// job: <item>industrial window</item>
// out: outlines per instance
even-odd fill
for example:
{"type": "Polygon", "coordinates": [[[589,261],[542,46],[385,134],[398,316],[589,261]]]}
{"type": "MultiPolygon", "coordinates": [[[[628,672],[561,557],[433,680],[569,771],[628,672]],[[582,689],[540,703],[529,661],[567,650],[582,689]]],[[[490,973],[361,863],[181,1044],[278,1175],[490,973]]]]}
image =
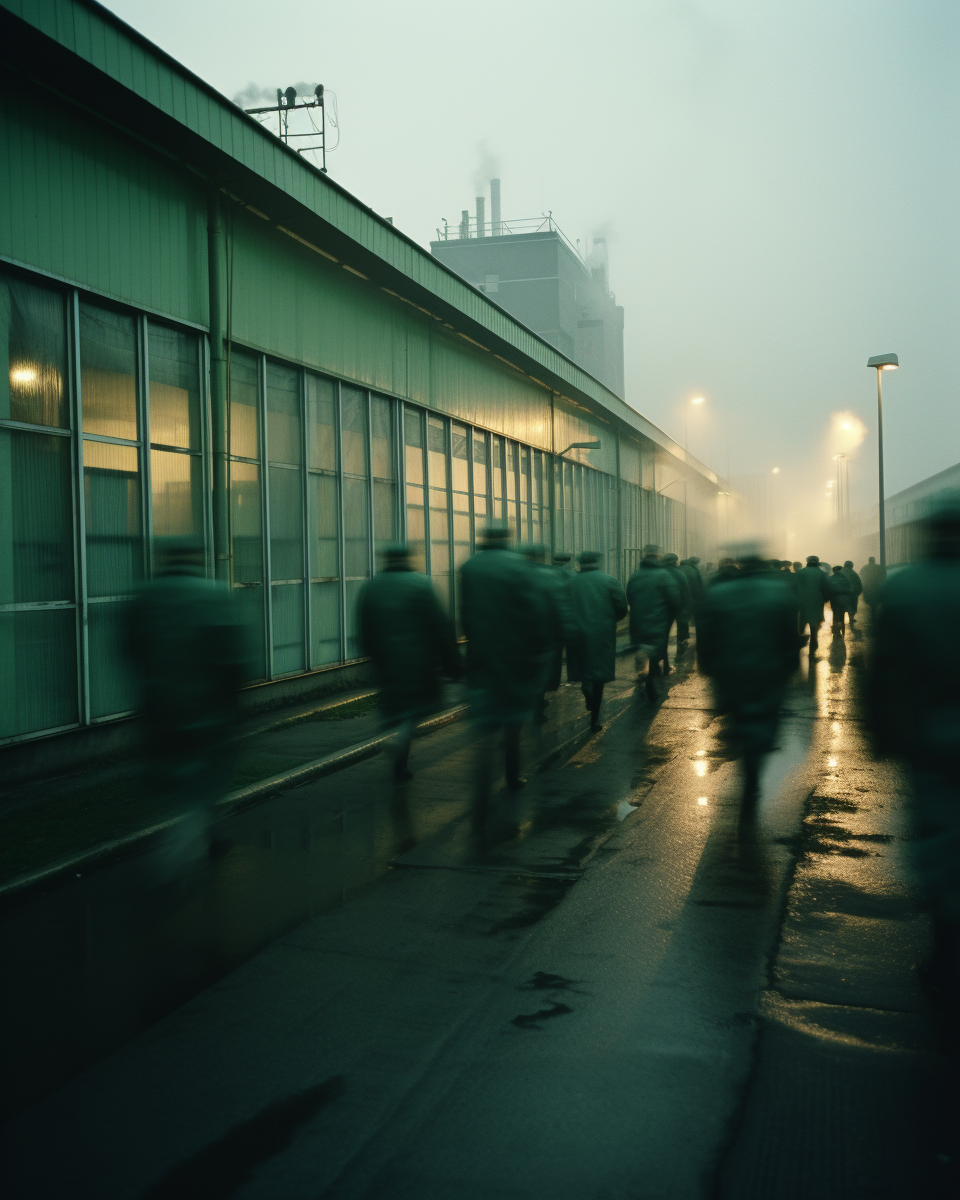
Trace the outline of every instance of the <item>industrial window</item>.
{"type": "Polygon", "coordinates": [[[303,671],[306,665],[304,499],[304,481],[302,465],[302,418],[301,373],[289,367],[268,362],[266,368],[268,484],[270,594],[271,672],[273,676],[303,671]]]}
{"type": "Polygon", "coordinates": [[[341,591],[337,405],[337,386],[333,381],[308,372],[305,377],[307,410],[308,466],[308,547],[310,579],[310,664],[316,668],[341,660],[341,591]]]}

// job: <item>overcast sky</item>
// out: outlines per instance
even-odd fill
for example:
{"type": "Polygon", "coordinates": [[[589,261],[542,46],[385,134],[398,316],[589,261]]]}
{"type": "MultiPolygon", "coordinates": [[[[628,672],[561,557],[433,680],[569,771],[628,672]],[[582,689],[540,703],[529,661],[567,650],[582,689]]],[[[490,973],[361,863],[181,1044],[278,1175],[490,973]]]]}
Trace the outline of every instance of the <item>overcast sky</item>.
{"type": "Polygon", "coordinates": [[[319,80],[337,95],[342,137],[328,164],[334,178],[425,246],[442,220],[473,206],[477,173],[493,166],[503,178],[503,217],[533,216],[549,209],[572,240],[602,232],[609,238],[611,283],[626,312],[626,400],[681,441],[684,400],[700,393],[707,399],[690,417],[690,449],[723,474],[780,469],[784,485],[822,486],[833,470],[827,436],[833,412],[850,409],[869,430],[850,473],[854,509],[874,500],[876,399],[868,355],[894,350],[902,370],[885,375],[885,430],[888,494],[960,461],[958,326],[958,147],[960,7],[955,0],[669,0],[437,3],[420,0],[266,5],[257,0],[110,0],[113,11],[231,98],[251,83],[271,87],[319,80]]]}

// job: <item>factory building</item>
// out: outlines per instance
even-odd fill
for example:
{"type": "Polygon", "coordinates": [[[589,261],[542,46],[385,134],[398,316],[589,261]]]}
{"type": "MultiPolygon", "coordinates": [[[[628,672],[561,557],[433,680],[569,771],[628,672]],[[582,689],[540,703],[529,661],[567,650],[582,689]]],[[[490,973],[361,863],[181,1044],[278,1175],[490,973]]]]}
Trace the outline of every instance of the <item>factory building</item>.
{"type": "Polygon", "coordinates": [[[518,320],[497,301],[383,219],[221,95],[92,0],[0,0],[0,41],[3,57],[0,210],[0,744],[40,763],[103,751],[122,743],[137,697],[123,654],[124,608],[170,538],[202,546],[208,574],[230,587],[250,620],[253,664],[246,707],[265,707],[349,685],[365,671],[355,618],[357,593],[376,568],[378,545],[399,538],[410,540],[447,604],[457,604],[457,572],[489,518],[509,520],[517,539],[568,550],[601,549],[607,569],[622,577],[647,539],[708,558],[715,553],[721,481],[631,407],[560,342],[518,320]]]}

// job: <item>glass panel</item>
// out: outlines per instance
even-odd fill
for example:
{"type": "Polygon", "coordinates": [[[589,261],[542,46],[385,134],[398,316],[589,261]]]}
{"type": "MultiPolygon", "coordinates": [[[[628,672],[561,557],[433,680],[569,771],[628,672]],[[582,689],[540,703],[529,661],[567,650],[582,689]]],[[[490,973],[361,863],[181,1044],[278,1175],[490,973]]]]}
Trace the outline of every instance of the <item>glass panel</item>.
{"type": "Polygon", "coordinates": [[[266,370],[267,402],[267,444],[269,461],[299,465],[302,461],[301,442],[300,395],[300,373],[292,368],[268,362],[266,370]]]}
{"type": "Polygon", "coordinates": [[[457,569],[469,557],[471,549],[470,540],[470,517],[469,496],[455,491],[453,495],[454,510],[453,517],[454,549],[454,568],[457,569]]]}
{"type": "Polygon", "coordinates": [[[74,609],[0,613],[0,661],[3,665],[3,686],[0,690],[0,737],[10,737],[74,723],[78,720],[76,658],[76,613],[74,609]]]}
{"type": "Polygon", "coordinates": [[[337,471],[336,442],[336,385],[330,380],[307,372],[305,379],[307,412],[309,463],[310,467],[337,471]]]}
{"type": "Polygon", "coordinates": [[[435,416],[427,416],[427,437],[429,480],[431,488],[446,488],[448,483],[445,429],[443,419],[435,416]]]}
{"type": "Polygon", "coordinates": [[[405,453],[405,472],[406,482],[410,484],[422,484],[424,480],[422,415],[420,411],[407,407],[404,417],[405,453]]]}
{"type": "Polygon", "coordinates": [[[406,514],[407,530],[407,540],[409,544],[422,554],[424,550],[425,530],[424,503],[424,490],[422,486],[408,485],[406,490],[407,494],[407,510],[406,514]]]}
{"type": "Polygon", "coordinates": [[[315,583],[311,585],[313,611],[311,665],[315,667],[340,661],[340,585],[336,582],[315,583]]]}
{"type": "Polygon", "coordinates": [[[80,304],[80,347],[82,422],[84,432],[137,441],[135,326],[132,317],[85,303],[80,304]]]}
{"type": "Polygon", "coordinates": [[[346,654],[348,660],[362,657],[362,650],[359,633],[358,606],[358,598],[363,585],[362,581],[347,581],[345,586],[346,590],[346,635],[347,639],[346,654]]]}
{"type": "Polygon", "coordinates": [[[128,662],[124,647],[126,605],[122,603],[97,603],[89,605],[88,616],[89,687],[91,716],[100,717],[135,709],[139,702],[139,691],[128,662]]]}
{"type": "Polygon", "coordinates": [[[72,541],[71,478],[70,467],[71,439],[0,428],[0,604],[74,599],[74,559],[72,541]]]}
{"type": "Polygon", "coordinates": [[[450,427],[451,441],[452,486],[455,491],[465,492],[469,490],[469,471],[467,457],[467,427],[452,422],[450,427]]]}
{"type": "Polygon", "coordinates": [[[500,437],[494,436],[492,440],[493,462],[493,511],[490,518],[495,521],[506,521],[506,489],[504,451],[504,440],[500,437]]]}
{"type": "Polygon", "coordinates": [[[381,546],[385,543],[395,541],[397,537],[396,520],[396,485],[391,481],[375,479],[373,483],[374,499],[374,520],[375,540],[377,545],[381,546]]]}
{"type": "Polygon", "coordinates": [[[133,447],[83,440],[87,575],[88,595],[92,597],[128,594],[142,576],[143,557],[142,546],[139,465],[139,451],[133,447]]]}
{"type": "Polygon", "coordinates": [[[367,393],[346,385],[341,385],[342,468],[344,473],[365,476],[367,472],[367,450],[366,445],[367,423],[367,393]]]}
{"type": "Polygon", "coordinates": [[[303,550],[303,500],[301,488],[301,472],[290,468],[270,466],[269,471],[270,503],[271,575],[273,580],[302,580],[304,573],[303,550]]]}
{"type": "Polygon", "coordinates": [[[369,571],[369,550],[368,546],[369,526],[367,480],[345,476],[343,481],[344,493],[343,503],[345,542],[345,578],[367,578],[369,571]]]}
{"type": "Polygon", "coordinates": [[[304,638],[303,583],[291,584],[277,584],[271,587],[272,609],[273,671],[275,675],[285,674],[304,670],[304,638]]]}
{"type": "Polygon", "coordinates": [[[202,459],[198,456],[151,449],[151,486],[153,531],[155,538],[182,537],[203,539],[202,486],[202,459]]]}
{"type": "Polygon", "coordinates": [[[475,495],[486,495],[487,489],[487,473],[488,455],[487,434],[474,430],[473,435],[473,487],[475,495]]]}
{"type": "Polygon", "coordinates": [[[337,483],[335,475],[311,473],[309,477],[310,499],[311,576],[315,579],[335,579],[339,577],[337,483]]]}
{"type": "Polygon", "coordinates": [[[506,448],[505,488],[506,503],[504,517],[510,527],[512,535],[516,540],[520,535],[517,502],[517,473],[518,451],[517,443],[508,439],[505,444],[506,448]]]}
{"type": "Polygon", "coordinates": [[[66,427],[70,424],[67,406],[64,300],[60,294],[8,277],[0,276],[0,372],[0,418],[35,424],[66,427]]]}
{"type": "Polygon", "coordinates": [[[199,354],[197,337],[148,321],[149,418],[150,441],[158,444],[194,449],[200,448],[200,421],[199,354]]]}
{"type": "Polygon", "coordinates": [[[259,393],[258,360],[253,356],[232,349],[230,367],[230,397],[229,420],[230,453],[241,457],[259,459],[258,399],[259,393]]]}
{"type": "Polygon", "coordinates": [[[393,449],[392,422],[392,402],[383,397],[373,396],[371,400],[371,409],[372,423],[371,432],[372,474],[376,479],[395,479],[395,465],[393,449]]]}
{"type": "Polygon", "coordinates": [[[264,625],[262,519],[259,468],[252,464],[232,462],[230,466],[231,478],[230,513],[232,544],[232,575],[235,594],[243,612],[243,617],[249,624],[254,677],[261,678],[265,675],[265,648],[264,625]]]}

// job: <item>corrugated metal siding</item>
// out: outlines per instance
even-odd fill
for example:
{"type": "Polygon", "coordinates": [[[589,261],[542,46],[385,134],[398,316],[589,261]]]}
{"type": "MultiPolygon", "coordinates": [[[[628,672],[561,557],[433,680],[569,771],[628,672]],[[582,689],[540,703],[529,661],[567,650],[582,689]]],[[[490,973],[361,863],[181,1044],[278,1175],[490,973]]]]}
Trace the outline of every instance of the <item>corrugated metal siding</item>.
{"type": "Polygon", "coordinates": [[[71,110],[32,95],[27,103],[6,90],[0,96],[0,155],[6,167],[0,175],[0,255],[83,285],[136,306],[200,325],[207,322],[205,205],[197,190],[149,157],[77,117],[71,110]]]}

